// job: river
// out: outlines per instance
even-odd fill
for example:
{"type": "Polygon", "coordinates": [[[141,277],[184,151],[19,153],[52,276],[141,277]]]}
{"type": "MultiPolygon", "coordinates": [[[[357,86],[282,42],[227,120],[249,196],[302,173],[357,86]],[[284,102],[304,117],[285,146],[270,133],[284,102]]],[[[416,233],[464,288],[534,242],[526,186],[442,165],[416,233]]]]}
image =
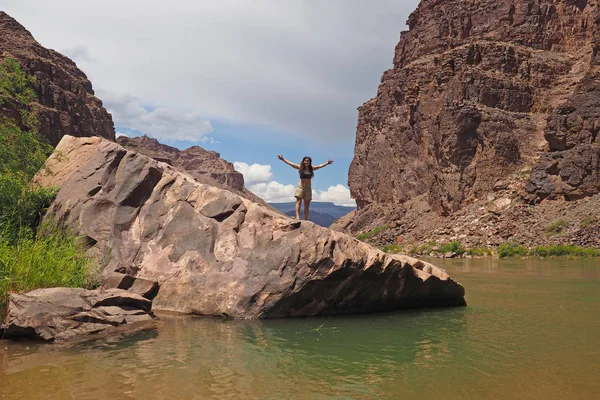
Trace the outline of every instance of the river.
{"type": "Polygon", "coordinates": [[[233,321],[163,315],[158,329],[122,338],[71,346],[24,343],[0,342],[0,399],[448,399],[600,399],[600,260],[504,260],[484,259],[431,260],[445,269],[466,288],[468,306],[461,308],[397,312],[364,316],[252,321],[233,321]]]}

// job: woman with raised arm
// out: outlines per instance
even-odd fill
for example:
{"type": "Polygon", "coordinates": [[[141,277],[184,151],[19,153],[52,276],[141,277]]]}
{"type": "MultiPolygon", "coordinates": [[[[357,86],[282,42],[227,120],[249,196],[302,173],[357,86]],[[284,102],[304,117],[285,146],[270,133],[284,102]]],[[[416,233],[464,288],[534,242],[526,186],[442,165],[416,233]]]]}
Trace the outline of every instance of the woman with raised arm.
{"type": "Polygon", "coordinates": [[[296,219],[300,219],[300,209],[302,201],[304,201],[304,219],[308,221],[310,203],[312,199],[312,195],[311,180],[314,175],[313,171],[324,167],[334,162],[331,158],[327,162],[320,165],[312,166],[312,159],[307,156],[304,157],[299,165],[284,159],[282,155],[278,155],[278,158],[287,164],[299,171],[300,181],[297,186],[294,195],[296,199],[295,212],[296,210],[296,219]]]}

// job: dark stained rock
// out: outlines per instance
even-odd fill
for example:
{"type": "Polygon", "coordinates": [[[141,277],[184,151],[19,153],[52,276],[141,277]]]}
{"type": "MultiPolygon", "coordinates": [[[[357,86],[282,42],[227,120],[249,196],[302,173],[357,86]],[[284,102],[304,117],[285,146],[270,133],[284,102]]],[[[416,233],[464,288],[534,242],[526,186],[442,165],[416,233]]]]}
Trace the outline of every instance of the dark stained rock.
{"type": "Polygon", "coordinates": [[[6,322],[2,339],[19,339],[23,338],[59,342],[76,341],[94,339],[99,335],[118,334],[152,327],[156,317],[151,313],[151,301],[133,293],[121,289],[93,290],[74,288],[50,288],[36,290],[23,294],[11,294],[9,298],[6,322]]]}
{"type": "MultiPolygon", "coordinates": [[[[408,19],[409,31],[402,33],[395,51],[393,68],[383,73],[377,95],[359,108],[354,158],[349,171],[349,188],[358,205],[358,210],[334,224],[334,228],[357,234],[400,218],[404,234],[419,236],[416,230],[431,231],[446,218],[462,210],[471,214],[497,190],[495,182],[501,181],[513,200],[535,204],[545,200],[574,202],[593,197],[600,192],[600,174],[598,132],[600,96],[599,54],[600,42],[600,8],[596,2],[565,0],[547,2],[536,0],[423,0],[408,19]],[[416,229],[409,226],[417,220],[416,229]]],[[[511,217],[506,208],[496,211],[501,221],[511,217]]]]}
{"type": "MultiPolygon", "coordinates": [[[[88,136],[101,136],[115,141],[115,132],[111,115],[104,108],[101,101],[94,94],[91,83],[73,61],[59,53],[41,46],[26,29],[6,13],[0,11],[0,61],[8,57],[16,58],[25,72],[36,78],[35,90],[40,100],[36,107],[39,121],[39,130],[54,147],[64,135],[83,137],[88,136]]],[[[0,117],[7,117],[20,123],[20,115],[17,110],[22,106],[6,103],[0,107],[0,117]]]]}
{"type": "Polygon", "coordinates": [[[451,306],[464,305],[464,289],[439,268],[409,257],[387,255],[347,235],[320,227],[310,222],[297,221],[226,190],[203,184],[170,166],[100,138],[81,138],[65,137],[35,179],[38,184],[61,187],[48,215],[89,239],[90,251],[103,261],[105,286],[127,287],[122,274],[158,284],[159,289],[153,300],[153,310],[242,318],[287,317],[371,312],[413,307],[451,306]]]}

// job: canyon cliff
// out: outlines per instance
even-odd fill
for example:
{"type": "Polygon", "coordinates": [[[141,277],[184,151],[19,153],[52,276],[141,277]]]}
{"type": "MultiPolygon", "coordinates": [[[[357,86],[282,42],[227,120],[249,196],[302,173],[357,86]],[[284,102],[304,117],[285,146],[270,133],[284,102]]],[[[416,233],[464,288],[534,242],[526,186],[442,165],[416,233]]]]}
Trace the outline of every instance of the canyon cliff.
{"type": "Polygon", "coordinates": [[[377,95],[359,108],[354,158],[349,171],[349,188],[358,205],[358,210],[337,222],[335,227],[356,234],[384,224],[393,228],[385,233],[388,240],[410,241],[463,239],[473,245],[495,245],[511,238],[528,243],[562,241],[585,245],[600,244],[595,233],[600,230],[597,217],[584,223],[586,217],[597,215],[600,187],[600,146],[598,137],[600,110],[600,11],[596,1],[578,0],[423,0],[408,20],[409,31],[402,33],[393,58],[393,68],[383,73],[377,95]],[[544,236],[544,228],[558,218],[565,218],[568,226],[561,238],[544,236]]]}
{"type": "MultiPolygon", "coordinates": [[[[115,131],[111,115],[105,110],[101,102],[95,95],[90,81],[71,59],[53,50],[44,48],[34,39],[30,32],[9,15],[0,10],[0,61],[10,57],[16,59],[24,71],[35,78],[34,89],[38,98],[38,103],[25,105],[35,109],[39,125],[39,132],[48,139],[51,145],[56,146],[64,134],[78,137],[99,136],[115,140],[115,131]]],[[[0,105],[0,117],[9,118],[24,126],[19,111],[24,105],[5,102],[0,105]]]]}
{"type": "Polygon", "coordinates": [[[206,150],[199,146],[193,146],[184,150],[180,150],[174,147],[159,143],[156,139],[146,136],[130,138],[125,136],[120,136],[116,141],[122,146],[128,149],[145,155],[158,161],[162,161],[195,178],[198,182],[229,190],[252,201],[268,207],[267,203],[253,193],[244,186],[244,178],[242,174],[234,169],[233,164],[221,158],[219,153],[212,151],[206,150]]]}

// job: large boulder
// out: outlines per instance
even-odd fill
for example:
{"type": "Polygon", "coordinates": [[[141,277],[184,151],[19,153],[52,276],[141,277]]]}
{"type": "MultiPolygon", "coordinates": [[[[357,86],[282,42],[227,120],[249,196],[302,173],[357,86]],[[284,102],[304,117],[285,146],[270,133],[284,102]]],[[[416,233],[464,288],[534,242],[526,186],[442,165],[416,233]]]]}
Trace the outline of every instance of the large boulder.
{"type": "Polygon", "coordinates": [[[151,311],[151,301],[133,293],[120,289],[98,290],[89,290],[78,288],[51,288],[47,289],[38,289],[25,294],[10,294],[6,321],[1,338],[12,339],[24,338],[58,342],[93,339],[99,335],[116,334],[152,327],[156,318],[151,311]]]}
{"type": "Polygon", "coordinates": [[[310,222],[294,220],[226,190],[204,184],[164,163],[126,149],[105,139],[64,137],[35,180],[39,184],[56,186],[61,188],[48,214],[88,239],[89,251],[102,265],[106,282],[119,282],[114,276],[122,274],[158,284],[158,293],[154,293],[153,310],[244,318],[284,317],[373,312],[413,307],[457,306],[465,304],[463,287],[454,281],[441,269],[413,258],[388,255],[347,235],[320,227],[310,222]]]}

